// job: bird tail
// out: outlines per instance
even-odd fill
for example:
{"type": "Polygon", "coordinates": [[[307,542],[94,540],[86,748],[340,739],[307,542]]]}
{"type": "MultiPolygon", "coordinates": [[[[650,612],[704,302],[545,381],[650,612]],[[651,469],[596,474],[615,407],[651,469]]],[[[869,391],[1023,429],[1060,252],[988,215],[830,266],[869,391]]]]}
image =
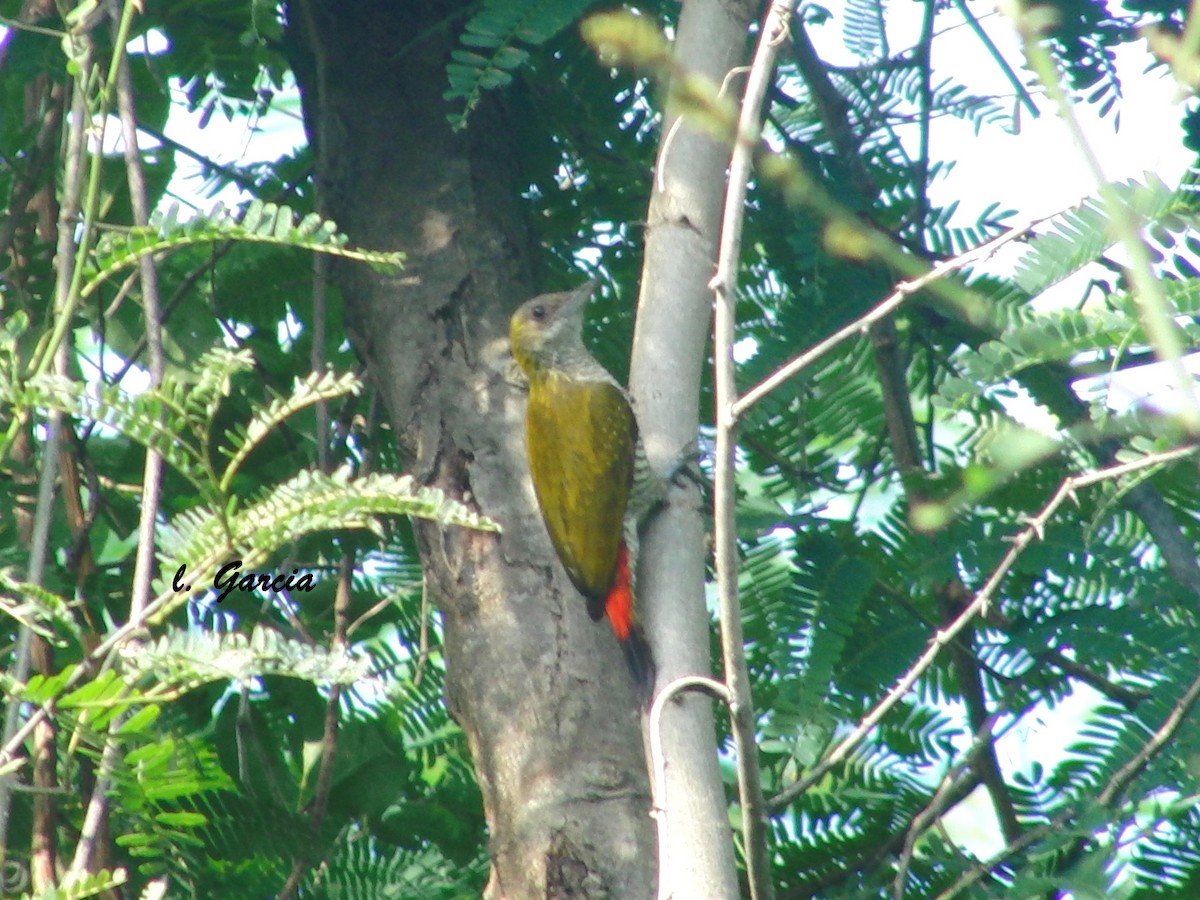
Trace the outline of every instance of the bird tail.
{"type": "Polygon", "coordinates": [[[656,676],[656,668],[649,644],[640,626],[634,622],[627,639],[619,642],[634,682],[640,704],[647,709],[652,702],[656,676]]]}
{"type": "Polygon", "coordinates": [[[604,603],[605,613],[618,639],[623,643],[628,640],[633,629],[635,616],[634,610],[633,581],[629,550],[623,541],[619,546],[615,577],[604,603]]]}
{"type": "Polygon", "coordinates": [[[652,698],[655,676],[655,666],[648,641],[636,620],[633,590],[633,575],[627,546],[623,541],[618,552],[616,578],[605,600],[605,612],[618,639],[641,700],[647,706],[652,698]]]}

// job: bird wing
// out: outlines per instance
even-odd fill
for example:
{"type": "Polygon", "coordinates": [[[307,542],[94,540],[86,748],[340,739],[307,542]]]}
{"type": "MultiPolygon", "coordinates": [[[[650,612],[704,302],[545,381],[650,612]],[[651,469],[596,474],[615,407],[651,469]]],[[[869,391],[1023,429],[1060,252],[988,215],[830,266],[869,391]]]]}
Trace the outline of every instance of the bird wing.
{"type": "Polygon", "coordinates": [[[589,614],[597,620],[604,615],[604,600],[613,582],[632,481],[636,423],[629,401],[617,384],[601,381],[574,381],[562,378],[548,378],[541,384],[532,384],[526,421],[527,447],[535,491],[552,543],[571,580],[587,600],[589,614]]]}

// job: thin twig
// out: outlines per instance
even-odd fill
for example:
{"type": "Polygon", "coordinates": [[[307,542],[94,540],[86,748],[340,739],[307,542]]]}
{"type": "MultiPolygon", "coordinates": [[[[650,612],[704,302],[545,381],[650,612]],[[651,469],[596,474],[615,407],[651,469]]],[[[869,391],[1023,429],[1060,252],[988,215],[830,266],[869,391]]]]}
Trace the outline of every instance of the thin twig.
{"type": "Polygon", "coordinates": [[[0,26],[15,31],[22,31],[53,38],[60,41],[65,38],[67,33],[59,29],[49,28],[26,22],[21,19],[16,19],[6,16],[0,16],[0,26]]]}
{"type": "Polygon", "coordinates": [[[714,355],[716,406],[716,459],[714,489],[714,539],[724,677],[731,697],[730,713],[737,760],[737,773],[747,878],[752,899],[768,900],[774,896],[767,842],[768,828],[759,767],[749,672],[746,663],[738,588],[738,558],[736,516],[736,435],[738,420],[732,409],[737,397],[734,351],[737,283],[746,194],[761,129],[761,110],[779,46],[786,37],[791,3],[774,0],[766,11],[742,100],[738,123],[739,140],[733,145],[717,255],[717,270],[710,284],[715,298],[714,355]]]}
{"type": "MultiPolygon", "coordinates": [[[[138,128],[129,59],[120,40],[122,33],[128,33],[129,23],[138,4],[125,0],[120,13],[113,9],[114,52],[119,58],[117,73],[117,107],[124,145],[124,157],[134,225],[144,228],[150,222],[145,173],[138,142],[138,128]]],[[[160,452],[148,447],[145,460],[137,546],[130,603],[132,617],[149,601],[154,567],[155,529],[160,506],[164,463],[160,452]]],[[[143,254],[139,260],[141,281],[144,333],[148,350],[149,387],[153,390],[162,383],[165,367],[162,333],[162,315],[156,264],[152,254],[143,254]]]]}
{"type": "Polygon", "coordinates": [[[949,274],[990,258],[1003,246],[1024,236],[1035,227],[1059,213],[1031,220],[1020,228],[1015,228],[951,259],[938,263],[924,275],[898,284],[891,295],[858,319],[843,327],[787,363],[748,391],[733,403],[732,414],[739,421],[750,408],[771,392],[839,345],[850,339],[866,333],[868,328],[893,313],[915,293],[949,274]]]}
{"type": "Polygon", "coordinates": [[[1163,747],[1170,741],[1200,697],[1200,675],[1191,684],[1182,698],[1178,701],[1160,727],[1142,749],[1115,773],[1099,796],[1098,801],[1105,805],[1112,803],[1117,797],[1163,747]]]}
{"type": "Polygon", "coordinates": [[[974,15],[964,0],[954,0],[954,4],[968,25],[988,51],[1013,88],[1016,95],[1034,119],[1038,116],[1039,112],[1033,98],[1018,74],[1008,62],[1003,54],[979,22],[979,18],[974,15]]]}
{"type": "Polygon", "coordinates": [[[190,147],[171,138],[161,131],[143,122],[139,127],[141,131],[159,141],[162,145],[191,159],[210,172],[217,174],[253,195],[260,188],[254,178],[226,165],[218,163],[190,147]]]}
{"type": "Polygon", "coordinates": [[[772,809],[779,809],[790,803],[823,778],[831,769],[840,764],[910,689],[932,664],[943,647],[956,638],[976,616],[984,613],[1003,580],[1022,553],[1043,533],[1045,526],[1057,509],[1080,489],[1102,481],[1114,479],[1141,469],[1164,464],[1197,453],[1196,445],[1188,445],[1101,470],[1065,478],[1049,501],[1011,541],[1011,547],[973,599],[953,621],[935,634],[921,655],[888,693],[828,755],[804,777],[769,800],[767,805],[772,809]]]}
{"type": "Polygon", "coordinates": [[[934,98],[932,79],[932,48],[934,25],[938,7],[936,0],[925,0],[921,34],[914,54],[920,76],[919,88],[918,151],[915,167],[915,200],[909,220],[914,230],[914,240],[922,244],[929,210],[930,146],[930,135],[934,98]]]}
{"type": "Polygon", "coordinates": [[[1148,690],[1131,688],[1113,681],[1067,657],[1061,651],[1051,648],[1038,656],[1044,662],[1059,669],[1065,674],[1091,687],[1131,711],[1152,695],[1148,690]]]}
{"type": "MultiPolygon", "coordinates": [[[[689,691],[706,693],[729,707],[733,706],[733,695],[725,684],[707,676],[692,675],[675,679],[656,694],[648,716],[648,740],[651,758],[651,779],[652,803],[651,816],[655,819],[658,835],[660,854],[665,854],[671,845],[667,837],[669,830],[669,806],[667,792],[668,785],[666,756],[663,746],[661,720],[666,704],[680,694],[689,691]]],[[[672,886],[660,877],[657,897],[661,900],[669,900],[674,896],[672,886]]],[[[660,873],[672,870],[660,859],[660,873]]]]}
{"type": "Polygon", "coordinates": [[[1027,61],[1055,104],[1096,184],[1099,195],[1107,210],[1113,231],[1130,257],[1126,272],[1133,286],[1139,314],[1148,339],[1160,359],[1167,363],[1181,396],[1180,418],[1191,433],[1200,433],[1200,401],[1193,378],[1183,363],[1184,348],[1171,306],[1155,273],[1149,249],[1142,237],[1133,212],[1107,180],[1100,162],[1076,115],[1072,101],[1062,84],[1058,68],[1042,41],[1042,30],[1047,7],[1026,5],[1014,0],[1008,0],[999,6],[1012,20],[1020,36],[1027,61]]]}

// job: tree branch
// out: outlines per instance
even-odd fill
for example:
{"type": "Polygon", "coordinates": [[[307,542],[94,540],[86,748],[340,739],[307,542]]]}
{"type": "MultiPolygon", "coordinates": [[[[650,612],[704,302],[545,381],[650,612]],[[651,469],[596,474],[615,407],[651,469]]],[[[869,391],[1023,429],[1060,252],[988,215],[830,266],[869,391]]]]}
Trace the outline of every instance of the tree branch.
{"type": "MultiPolygon", "coordinates": [[[[1189,686],[1182,698],[1176,703],[1161,725],[1137,754],[1133,757],[1112,776],[1098,795],[1096,804],[1109,807],[1141,771],[1172,739],[1200,697],[1200,675],[1189,686]]],[[[950,888],[938,895],[937,900],[952,900],[1009,858],[1057,830],[1077,816],[1080,809],[1077,805],[1054,816],[1048,823],[1028,831],[1018,840],[990,859],[974,867],[955,882],[950,888]]]]}
{"type": "MultiPolygon", "coordinates": [[[[115,0],[110,5],[117,69],[116,99],[124,146],[124,157],[134,225],[144,228],[150,222],[145,173],[137,136],[138,129],[130,66],[124,43],[134,12],[140,5],[134,0],[123,0],[123,6],[117,7],[115,0]]],[[[164,463],[161,454],[148,448],[146,452],[137,545],[130,604],[132,618],[149,601],[154,568],[155,530],[160,504],[164,463]]],[[[149,387],[153,389],[162,383],[165,367],[162,334],[162,309],[156,264],[152,254],[143,254],[139,260],[141,282],[144,332],[148,353],[149,387]]]]}
{"type": "Polygon", "coordinates": [[[949,260],[938,263],[921,276],[899,283],[893,293],[865,314],[822,340],[783,366],[749,390],[733,404],[733,415],[739,419],[754,405],[771,392],[844,342],[865,333],[870,326],[882,321],[898,309],[914,294],[949,274],[990,258],[1004,245],[1024,237],[1028,232],[1049,217],[1041,217],[1009,231],[975,248],[949,260]]]}
{"type": "Polygon", "coordinates": [[[767,805],[773,809],[781,808],[802,794],[844,760],[908,691],[932,664],[942,648],[959,635],[977,615],[986,614],[991,600],[1015,562],[1034,540],[1040,539],[1046,525],[1057,509],[1080,489],[1104,481],[1118,478],[1139,470],[1177,460],[1197,453],[1195,444],[1148,455],[1134,461],[1064,479],[1055,493],[1026,527],[1011,539],[1011,547],[973,599],[954,620],[934,635],[921,655],[895,685],[858,724],[810,773],[769,800],[767,805]]]}
{"type": "MultiPolygon", "coordinates": [[[[1002,772],[989,727],[995,716],[989,713],[987,698],[980,675],[978,662],[972,649],[975,628],[969,626],[959,640],[952,642],[949,648],[951,663],[959,682],[959,686],[969,722],[979,742],[984,735],[987,739],[974,754],[973,766],[990,797],[1005,840],[1011,843],[1020,837],[1021,827],[1016,815],[1012,798],[1002,772]]],[[[939,608],[948,615],[955,608],[957,597],[950,595],[953,590],[966,591],[962,584],[954,583],[936,592],[939,608]]]]}
{"type": "Polygon", "coordinates": [[[773,896],[767,841],[767,825],[759,767],[749,672],[746,664],[738,588],[739,558],[736,521],[736,436],[738,421],[732,409],[737,398],[736,371],[733,350],[736,334],[735,312],[745,200],[753,162],[753,149],[760,137],[762,103],[774,70],[774,60],[778,47],[786,37],[790,3],[774,0],[766,10],[740,109],[737,140],[731,157],[717,257],[717,270],[710,284],[714,293],[714,379],[716,399],[716,460],[714,484],[714,531],[716,580],[720,607],[721,643],[725,679],[731,696],[730,713],[737,758],[737,773],[747,874],[752,899],[767,900],[773,896]]]}

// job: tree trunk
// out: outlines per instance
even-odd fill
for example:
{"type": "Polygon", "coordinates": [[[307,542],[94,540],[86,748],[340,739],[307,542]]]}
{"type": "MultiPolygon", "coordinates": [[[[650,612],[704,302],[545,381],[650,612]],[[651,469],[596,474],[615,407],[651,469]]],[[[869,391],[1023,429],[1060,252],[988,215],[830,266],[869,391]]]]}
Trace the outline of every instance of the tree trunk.
{"type": "Polygon", "coordinates": [[[295,0],[287,6],[290,45],[317,165],[319,206],[358,246],[407,252],[405,271],[385,276],[355,264],[334,271],[344,299],[345,327],[368,367],[414,475],[500,522],[502,535],[418,526],[426,578],[444,624],[447,704],[467,735],[485,804],[493,864],[486,897],[648,897],[653,888],[654,850],[637,704],[616,640],[604,623],[592,623],[554,556],[532,496],[523,444],[524,393],[507,379],[501,360],[509,314],[533,291],[537,254],[520,197],[517,136],[502,95],[486,95],[465,132],[454,134],[447,123],[445,64],[470,7],[466,4],[295,0]]]}
{"type": "MultiPolygon", "coordinates": [[[[645,256],[630,378],[650,462],[659,472],[670,466],[698,432],[698,403],[712,304],[708,283],[714,272],[730,147],[678,121],[678,110],[667,109],[648,218],[645,256]]],[[[725,793],[719,769],[711,699],[694,695],[664,708],[661,740],[668,767],[657,803],[667,811],[659,877],[675,897],[738,897],[738,890],[725,793]]],[[[639,580],[648,635],[659,667],[658,688],[683,675],[711,673],[708,619],[704,597],[705,533],[695,491],[673,490],[669,507],[652,521],[642,541],[639,580]]],[[[745,64],[752,4],[715,0],[687,0],[679,19],[674,48],[676,64],[721,85],[732,68],[745,64]]],[[[734,80],[728,89],[740,96],[742,80],[734,80]]]]}

